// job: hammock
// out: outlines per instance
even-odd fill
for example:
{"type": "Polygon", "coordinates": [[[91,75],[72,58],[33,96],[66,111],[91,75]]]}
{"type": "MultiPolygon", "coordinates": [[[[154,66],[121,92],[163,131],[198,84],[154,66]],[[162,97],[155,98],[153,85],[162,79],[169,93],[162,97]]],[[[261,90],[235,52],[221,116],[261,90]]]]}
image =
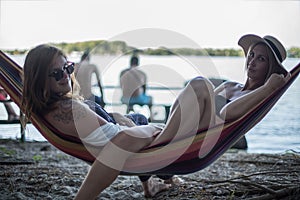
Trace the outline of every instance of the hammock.
{"type": "MultiPolygon", "coordinates": [[[[133,156],[126,162],[125,167],[121,174],[126,175],[159,174],[186,174],[198,171],[206,167],[216,160],[247,132],[261,120],[269,111],[297,77],[300,71],[300,63],[290,71],[291,77],[284,86],[270,94],[268,98],[263,101],[239,119],[232,122],[228,122],[203,130],[199,130],[196,134],[186,134],[184,137],[170,143],[163,143],[155,146],[151,146],[144,149],[139,153],[133,156]]],[[[30,119],[32,123],[47,140],[53,145],[62,151],[66,153],[89,163],[93,162],[95,158],[86,148],[79,139],[60,132],[50,125],[46,120],[39,116],[33,115],[30,119]]],[[[21,67],[0,51],[0,84],[7,92],[15,103],[20,107],[21,103],[22,89],[22,85],[21,76],[23,72],[21,67]]]]}

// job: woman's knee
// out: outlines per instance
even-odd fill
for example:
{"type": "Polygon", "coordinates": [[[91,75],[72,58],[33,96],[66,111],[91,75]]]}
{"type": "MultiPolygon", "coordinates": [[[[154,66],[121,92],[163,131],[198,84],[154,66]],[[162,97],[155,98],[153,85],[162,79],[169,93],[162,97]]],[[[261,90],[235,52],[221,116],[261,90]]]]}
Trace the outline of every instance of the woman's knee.
{"type": "Polygon", "coordinates": [[[201,94],[201,96],[202,96],[206,94],[210,96],[213,92],[214,89],[212,84],[208,79],[198,76],[200,77],[193,78],[188,84],[188,86],[192,88],[196,93],[197,94],[201,94]]]}

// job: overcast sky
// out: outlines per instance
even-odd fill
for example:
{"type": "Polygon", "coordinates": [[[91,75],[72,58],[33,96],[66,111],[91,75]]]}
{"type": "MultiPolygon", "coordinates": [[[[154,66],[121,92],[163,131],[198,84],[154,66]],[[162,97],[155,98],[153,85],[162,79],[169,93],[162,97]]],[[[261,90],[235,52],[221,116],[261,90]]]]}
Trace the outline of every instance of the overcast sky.
{"type": "MultiPolygon", "coordinates": [[[[224,48],[238,48],[237,41],[242,34],[253,33],[263,36],[267,34],[273,35],[280,39],[287,48],[294,46],[300,47],[300,0],[294,0],[212,0],[89,0],[80,1],[70,0],[0,0],[0,49],[30,48],[40,43],[57,42],[70,42],[102,39],[107,40],[128,32],[144,28],[163,29],[180,34],[196,43],[201,47],[224,48]]],[[[141,37],[137,33],[136,37],[141,37]]]]}

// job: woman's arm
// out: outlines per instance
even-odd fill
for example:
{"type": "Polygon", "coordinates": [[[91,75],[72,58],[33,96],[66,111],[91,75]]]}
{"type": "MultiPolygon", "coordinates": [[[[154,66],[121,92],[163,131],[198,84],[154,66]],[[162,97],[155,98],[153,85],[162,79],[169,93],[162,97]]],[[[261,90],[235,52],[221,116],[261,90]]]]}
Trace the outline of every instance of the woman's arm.
{"type": "Polygon", "coordinates": [[[113,117],[117,124],[118,123],[120,125],[125,126],[132,127],[137,125],[130,119],[123,115],[122,114],[113,112],[114,113],[109,113],[109,115],[113,117]]]}
{"type": "Polygon", "coordinates": [[[252,108],[258,104],[272,93],[279,88],[286,82],[289,77],[285,78],[284,79],[284,75],[272,74],[268,81],[262,86],[236,99],[225,106],[224,107],[220,112],[221,117],[226,121],[229,121],[234,120],[244,115],[245,114],[252,108]]]}
{"type": "Polygon", "coordinates": [[[224,82],[214,89],[214,93],[217,94],[224,90],[226,86],[226,84],[228,84],[227,80],[226,82],[224,82]]]}

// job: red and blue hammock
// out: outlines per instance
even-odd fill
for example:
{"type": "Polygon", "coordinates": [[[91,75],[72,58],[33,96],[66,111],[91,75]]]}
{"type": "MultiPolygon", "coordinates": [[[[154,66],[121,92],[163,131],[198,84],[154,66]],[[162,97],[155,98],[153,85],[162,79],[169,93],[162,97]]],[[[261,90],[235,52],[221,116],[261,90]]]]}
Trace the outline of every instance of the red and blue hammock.
{"type": "MultiPolygon", "coordinates": [[[[269,97],[253,108],[246,114],[237,120],[223,124],[207,129],[198,131],[197,134],[190,135],[188,134],[184,137],[170,143],[167,142],[154,146],[147,147],[137,154],[133,156],[126,162],[124,170],[121,174],[128,175],[155,174],[186,174],[198,171],[206,167],[216,160],[224,153],[265,116],[282,95],[289,87],[297,77],[300,71],[300,63],[290,71],[291,77],[283,87],[273,92],[269,97]]],[[[43,117],[34,115],[30,120],[43,136],[53,145],[62,151],[75,157],[90,163],[94,162],[95,158],[86,148],[79,139],[60,132],[48,123],[43,117]]],[[[15,103],[20,107],[22,94],[22,68],[0,50],[0,84],[7,92],[15,103]]]]}

